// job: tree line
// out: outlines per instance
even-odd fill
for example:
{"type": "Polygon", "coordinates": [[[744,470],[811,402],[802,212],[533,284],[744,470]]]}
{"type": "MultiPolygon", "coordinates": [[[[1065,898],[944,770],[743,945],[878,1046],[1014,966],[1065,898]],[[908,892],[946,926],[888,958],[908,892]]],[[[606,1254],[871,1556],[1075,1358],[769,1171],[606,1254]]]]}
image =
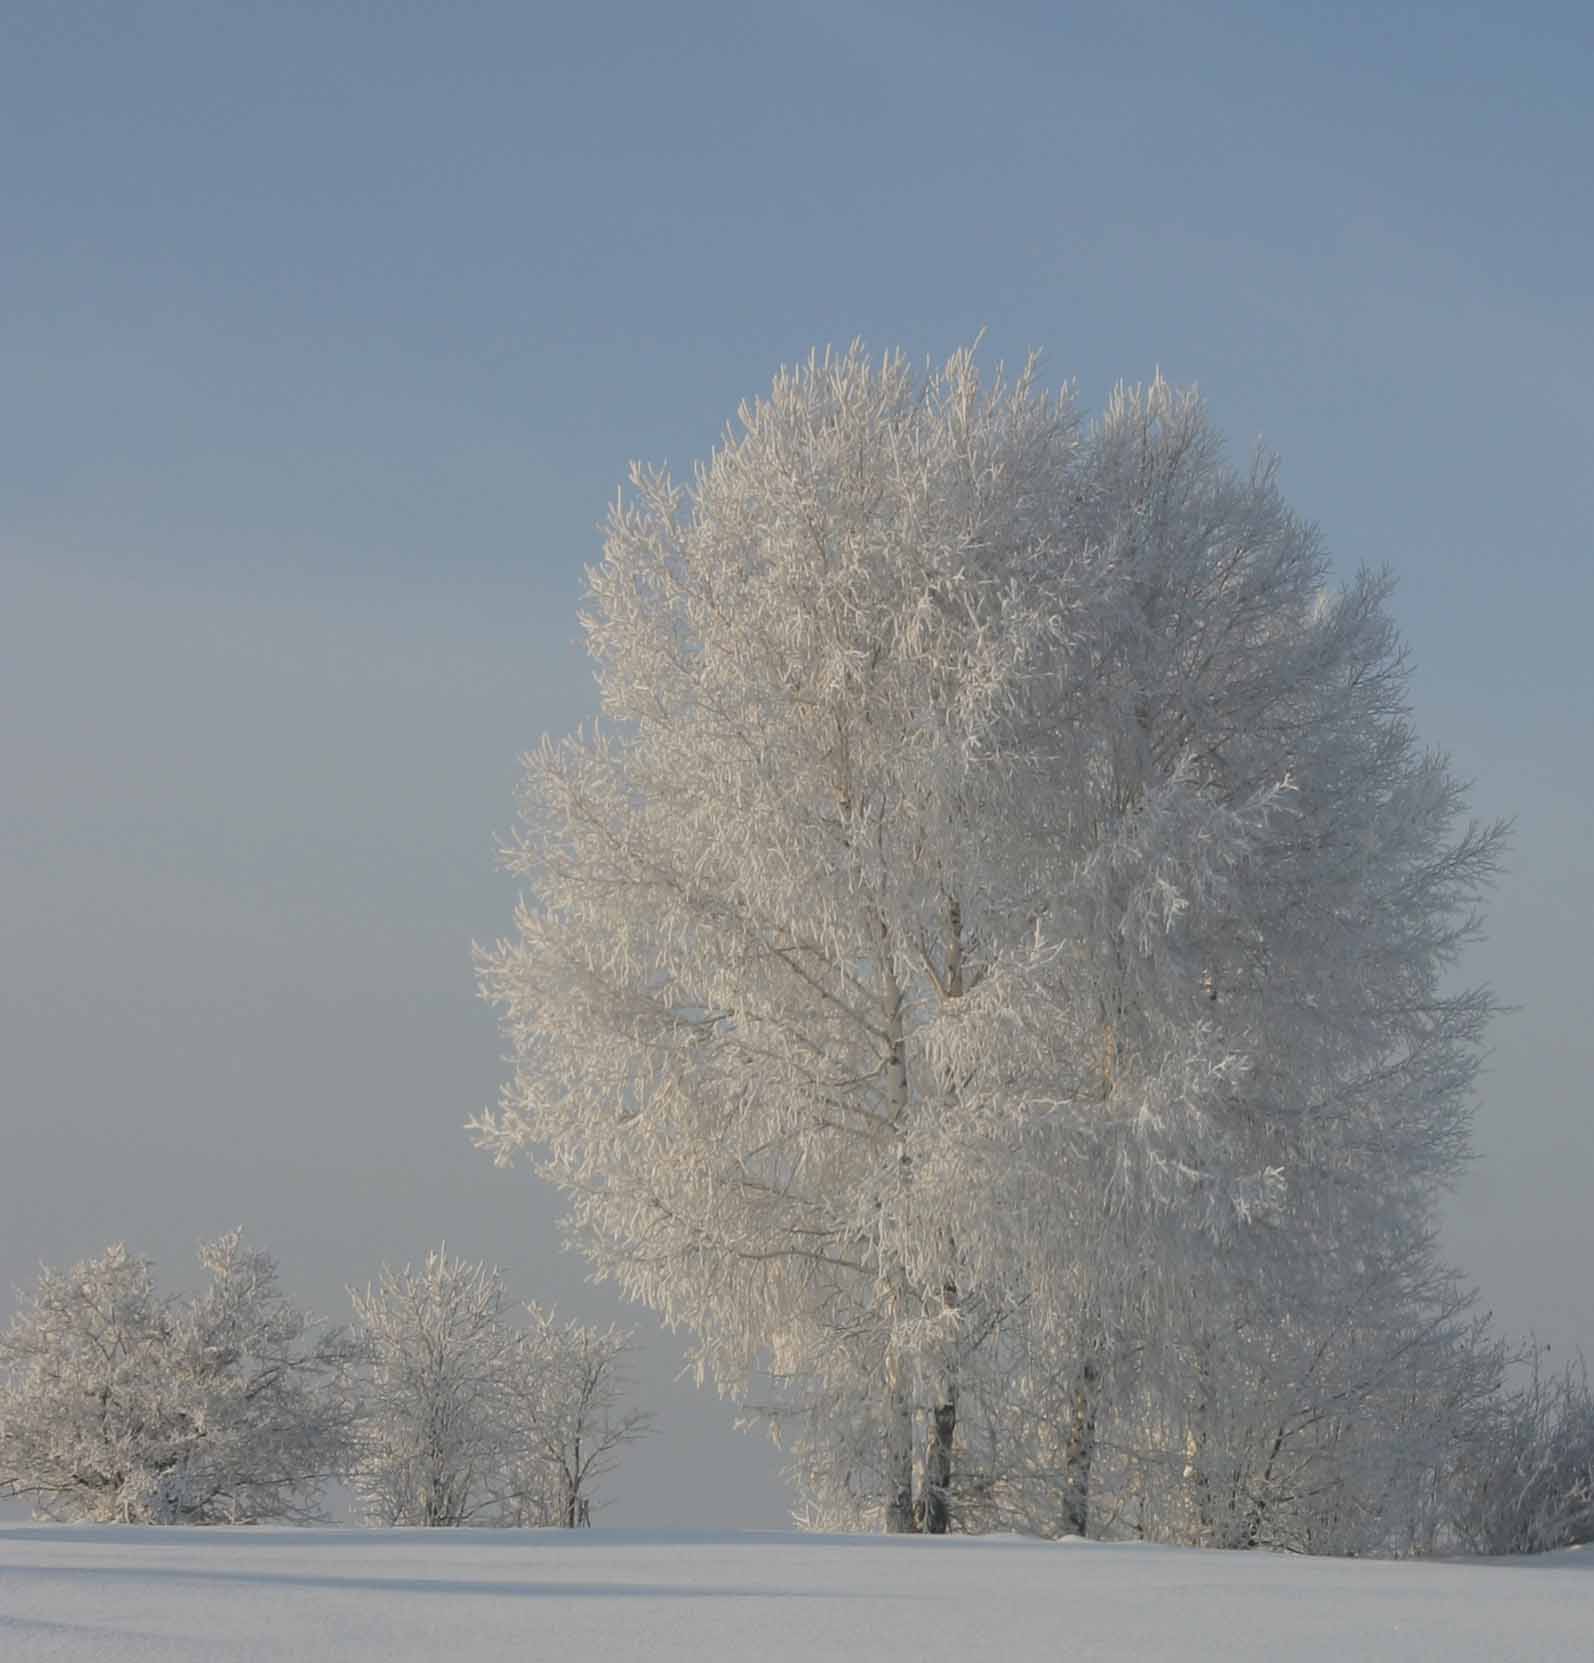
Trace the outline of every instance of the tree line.
{"type": "Polygon", "coordinates": [[[421,1526],[590,1524],[596,1489],[628,1445],[652,1431],[650,1415],[625,1405],[629,1333],[567,1321],[533,1304],[513,1314],[498,1270],[432,1251],[419,1269],[384,1270],[377,1284],[352,1293],[355,1322],[344,1327],[315,1322],[280,1291],[275,1260],[234,1232],[199,1247],[207,1284],[194,1295],[161,1295],[152,1264],[119,1244],[67,1271],[44,1270],[0,1339],[0,1494],[25,1498],[43,1519],[160,1524],[306,1522],[323,1517],[324,1490],[335,1480],[350,1486],[368,1523],[421,1526]]]}

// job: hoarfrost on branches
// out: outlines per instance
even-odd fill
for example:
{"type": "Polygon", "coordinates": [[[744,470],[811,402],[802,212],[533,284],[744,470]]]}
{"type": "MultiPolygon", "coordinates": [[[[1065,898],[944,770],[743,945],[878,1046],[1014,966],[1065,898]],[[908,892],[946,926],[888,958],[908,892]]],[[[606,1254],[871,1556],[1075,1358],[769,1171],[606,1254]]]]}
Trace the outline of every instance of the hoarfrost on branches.
{"type": "Polygon", "coordinates": [[[631,1336],[617,1328],[587,1327],[529,1305],[523,1325],[510,1321],[501,1274],[494,1268],[449,1257],[442,1249],[429,1254],[420,1270],[384,1271],[378,1285],[353,1296],[366,1372],[355,1487],[372,1522],[419,1526],[589,1524],[597,1484],[615,1469],[622,1449],[651,1431],[651,1415],[621,1407],[627,1384],[622,1371],[631,1336]]]}
{"type": "Polygon", "coordinates": [[[557,1318],[557,1314],[531,1304],[508,1385],[510,1461],[497,1484],[499,1522],[574,1527],[590,1525],[597,1485],[617,1468],[622,1450],[653,1432],[652,1414],[622,1406],[628,1385],[623,1370],[633,1337],[613,1324],[603,1329],[557,1318]]]}
{"type": "Polygon", "coordinates": [[[46,1269],[0,1341],[0,1492],[28,1498],[45,1519],[104,1522],[209,1524],[318,1519],[323,1485],[345,1469],[353,1411],[347,1378],[352,1354],[343,1332],[318,1327],[277,1290],[275,1261],[234,1232],[199,1247],[209,1284],[195,1297],[160,1296],[150,1262],[117,1245],[64,1273],[46,1269]]]}
{"type": "Polygon", "coordinates": [[[1557,1374],[1545,1372],[1542,1353],[1535,1347],[1525,1381],[1495,1396],[1486,1406],[1483,1432],[1456,1452],[1445,1521],[1457,1541],[1469,1551],[1498,1555],[1542,1552],[1594,1542],[1594,1396],[1583,1360],[1568,1364],[1557,1374]]]}
{"type": "Polygon", "coordinates": [[[428,1254],[421,1270],[383,1271],[378,1285],[352,1295],[359,1342],[367,1362],[358,1462],[353,1483],[371,1521],[389,1525],[458,1526],[482,1519],[492,1503],[488,1487],[502,1459],[504,1382],[514,1354],[514,1336],[503,1322],[504,1293],[501,1275],[488,1265],[450,1259],[442,1249],[428,1254]]]}
{"type": "Polygon", "coordinates": [[[605,722],[526,757],[521,835],[505,856],[526,886],[514,937],[481,956],[481,980],[514,1047],[515,1074],[478,1136],[500,1160],[535,1148],[596,1268],[694,1336],[699,1369],[783,1428],[813,1518],[942,1531],[981,1505],[961,1404],[1005,1343],[1048,1358],[1069,1407],[1051,1528],[1083,1528],[1106,1394],[1177,1310],[1200,1313],[1209,1352],[1247,1324],[1223,1265],[1267,1267],[1276,1310],[1337,1253],[1398,1260],[1462,1159],[1488,993],[1451,990],[1445,975],[1473,934],[1503,828],[1464,825],[1462,787],[1411,730],[1388,576],[1366,571],[1335,589],[1317,533],[1283,503],[1269,459],[1235,471],[1193,392],[1121,388],[1092,427],[1024,374],[985,386],[969,351],[921,381],[899,356],[873,362],[857,347],[782,373],[686,487],[643,467],[613,510],[584,620],[605,722]]]}

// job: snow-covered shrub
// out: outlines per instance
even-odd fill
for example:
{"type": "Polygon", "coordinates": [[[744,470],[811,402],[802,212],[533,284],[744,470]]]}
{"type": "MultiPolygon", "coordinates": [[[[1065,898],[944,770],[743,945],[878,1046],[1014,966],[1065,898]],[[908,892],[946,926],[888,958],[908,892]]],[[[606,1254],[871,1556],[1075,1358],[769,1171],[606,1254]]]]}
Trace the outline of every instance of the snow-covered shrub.
{"type": "Polygon", "coordinates": [[[150,1263],[118,1245],[64,1273],[46,1269],[0,1341],[0,1492],[30,1499],[40,1517],[61,1520],[203,1524],[317,1519],[324,1484],[347,1467],[352,1408],[347,1385],[351,1350],[343,1333],[318,1326],[277,1290],[275,1261],[232,1233],[199,1248],[210,1281],[199,1295],[162,1297],[150,1263]]]}
{"type": "Polygon", "coordinates": [[[1594,1398],[1584,1362],[1569,1364],[1558,1374],[1546,1374],[1536,1350],[1526,1382],[1499,1395],[1474,1442],[1461,1453],[1454,1472],[1448,1521],[1458,1541],[1473,1552],[1492,1555],[1536,1553],[1594,1541],[1594,1398]]]}

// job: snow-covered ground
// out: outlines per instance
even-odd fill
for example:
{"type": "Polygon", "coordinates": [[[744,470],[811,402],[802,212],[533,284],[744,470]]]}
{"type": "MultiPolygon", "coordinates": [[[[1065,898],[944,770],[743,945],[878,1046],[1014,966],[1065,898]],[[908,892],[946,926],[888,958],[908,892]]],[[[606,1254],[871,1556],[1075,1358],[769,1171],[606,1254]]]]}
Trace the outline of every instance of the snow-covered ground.
{"type": "Polygon", "coordinates": [[[1506,1565],[1354,1562],[1013,1539],[900,1539],[677,1533],[162,1529],[28,1526],[0,1529],[0,1657],[8,1663],[153,1659],[467,1663],[477,1659],[694,1659],[694,1663],[932,1656],[987,1663],[1027,1658],[1289,1660],[1431,1659],[1438,1663],[1594,1658],[1594,1548],[1506,1565]]]}

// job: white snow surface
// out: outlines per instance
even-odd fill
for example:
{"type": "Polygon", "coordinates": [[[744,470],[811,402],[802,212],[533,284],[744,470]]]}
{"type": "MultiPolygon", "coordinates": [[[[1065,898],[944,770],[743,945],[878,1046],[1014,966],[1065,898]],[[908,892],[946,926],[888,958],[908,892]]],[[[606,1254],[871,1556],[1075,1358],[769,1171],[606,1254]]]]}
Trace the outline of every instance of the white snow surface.
{"type": "Polygon", "coordinates": [[[36,1525],[0,1529],[0,1657],[7,1663],[152,1659],[469,1663],[470,1659],[693,1659],[695,1663],[943,1656],[982,1662],[1013,1659],[1430,1659],[1455,1663],[1594,1658],[1594,1547],[1504,1564],[1352,1561],[1011,1538],[874,1538],[782,1534],[81,1527],[36,1525]]]}

